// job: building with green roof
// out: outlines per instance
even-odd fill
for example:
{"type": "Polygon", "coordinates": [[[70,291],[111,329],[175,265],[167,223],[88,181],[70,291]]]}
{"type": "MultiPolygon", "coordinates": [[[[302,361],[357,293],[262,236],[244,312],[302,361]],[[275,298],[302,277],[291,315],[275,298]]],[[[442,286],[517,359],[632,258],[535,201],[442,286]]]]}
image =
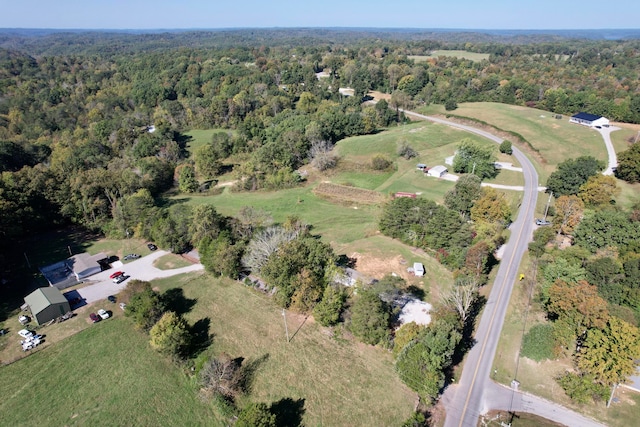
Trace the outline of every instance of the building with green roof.
{"type": "Polygon", "coordinates": [[[29,306],[33,319],[40,325],[65,314],[70,311],[70,306],[69,302],[57,287],[50,286],[37,289],[33,292],[25,297],[25,304],[29,306]]]}

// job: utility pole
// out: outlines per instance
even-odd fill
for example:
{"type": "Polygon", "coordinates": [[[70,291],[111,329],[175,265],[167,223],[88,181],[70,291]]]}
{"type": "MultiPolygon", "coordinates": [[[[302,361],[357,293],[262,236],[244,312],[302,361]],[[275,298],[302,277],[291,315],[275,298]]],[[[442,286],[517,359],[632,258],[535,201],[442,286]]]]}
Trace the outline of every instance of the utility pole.
{"type": "Polygon", "coordinates": [[[546,221],[546,219],[548,212],[549,207],[551,199],[552,195],[553,197],[553,192],[550,192],[550,193],[547,204],[546,206],[543,220],[546,221]]]}
{"type": "Polygon", "coordinates": [[[284,307],[282,310],[282,314],[284,321],[285,329],[286,333],[286,337],[288,344],[290,341],[288,331],[288,327],[286,319],[286,313],[284,307]]]}
{"type": "Polygon", "coordinates": [[[616,382],[613,386],[611,394],[606,406],[608,408],[609,408],[614,396],[615,391],[618,385],[616,382]]]}

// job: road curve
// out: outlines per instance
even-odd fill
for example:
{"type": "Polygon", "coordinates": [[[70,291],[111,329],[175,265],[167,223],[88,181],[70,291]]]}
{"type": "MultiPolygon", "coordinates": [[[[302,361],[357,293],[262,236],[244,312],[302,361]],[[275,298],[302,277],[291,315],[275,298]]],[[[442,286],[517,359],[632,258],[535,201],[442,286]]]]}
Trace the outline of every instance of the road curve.
{"type": "MultiPolygon", "coordinates": [[[[476,427],[480,415],[491,409],[532,413],[568,426],[600,426],[596,422],[556,404],[534,396],[499,386],[492,381],[490,377],[497,346],[513,287],[523,254],[527,249],[533,233],[534,214],[538,192],[538,176],[531,162],[517,147],[513,147],[513,154],[522,166],[525,183],[518,216],[511,226],[511,236],[505,247],[505,255],[500,263],[494,283],[474,338],[475,344],[468,354],[458,386],[449,386],[442,399],[447,411],[445,427],[476,427]]],[[[406,113],[419,118],[461,129],[484,137],[500,144],[503,139],[483,130],[434,117],[426,116],[407,111],[406,113]]]]}

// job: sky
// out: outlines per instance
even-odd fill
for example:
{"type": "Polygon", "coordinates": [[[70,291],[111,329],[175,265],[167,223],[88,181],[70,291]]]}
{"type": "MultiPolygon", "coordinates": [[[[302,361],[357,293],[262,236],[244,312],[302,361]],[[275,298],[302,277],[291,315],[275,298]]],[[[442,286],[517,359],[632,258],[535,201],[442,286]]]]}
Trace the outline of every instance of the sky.
{"type": "Polygon", "coordinates": [[[348,0],[131,0],[0,0],[0,28],[97,29],[206,29],[229,28],[317,27],[435,28],[446,29],[635,29],[639,26],[640,0],[599,1],[591,0],[348,0]]]}

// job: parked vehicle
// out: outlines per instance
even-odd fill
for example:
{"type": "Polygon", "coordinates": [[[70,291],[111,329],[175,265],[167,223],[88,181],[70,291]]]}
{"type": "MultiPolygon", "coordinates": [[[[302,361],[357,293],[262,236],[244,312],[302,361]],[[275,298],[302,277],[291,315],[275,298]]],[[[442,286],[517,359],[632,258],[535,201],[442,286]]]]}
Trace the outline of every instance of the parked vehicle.
{"type": "Polygon", "coordinates": [[[154,251],[158,249],[156,245],[152,243],[148,243],[147,246],[150,251],[154,251]]]}
{"type": "Polygon", "coordinates": [[[112,295],[109,295],[107,298],[109,302],[114,303],[116,302],[116,297],[112,295]]]}
{"type": "Polygon", "coordinates": [[[97,313],[102,319],[107,319],[110,317],[110,313],[103,309],[99,309],[97,313]]]}
{"type": "Polygon", "coordinates": [[[114,284],[115,283],[118,284],[124,281],[130,277],[131,276],[129,276],[122,274],[113,279],[114,284]]]}
{"type": "Polygon", "coordinates": [[[128,254],[123,257],[123,260],[127,261],[128,260],[133,260],[137,259],[141,257],[139,254],[128,254]]]}
{"type": "Polygon", "coordinates": [[[30,321],[29,317],[25,315],[20,315],[18,319],[20,324],[22,325],[26,325],[30,321]]]}
{"type": "Polygon", "coordinates": [[[113,273],[108,277],[111,279],[115,279],[115,278],[124,274],[122,271],[118,271],[113,273]]]}
{"type": "Polygon", "coordinates": [[[26,339],[33,338],[34,334],[33,332],[26,329],[23,329],[18,332],[18,333],[21,337],[26,339]]]}
{"type": "Polygon", "coordinates": [[[551,223],[550,221],[542,219],[536,219],[535,222],[535,224],[539,226],[543,226],[550,225],[551,223]]]}
{"type": "Polygon", "coordinates": [[[91,313],[89,316],[89,317],[93,324],[94,323],[98,322],[102,319],[95,313],[91,313]]]}

